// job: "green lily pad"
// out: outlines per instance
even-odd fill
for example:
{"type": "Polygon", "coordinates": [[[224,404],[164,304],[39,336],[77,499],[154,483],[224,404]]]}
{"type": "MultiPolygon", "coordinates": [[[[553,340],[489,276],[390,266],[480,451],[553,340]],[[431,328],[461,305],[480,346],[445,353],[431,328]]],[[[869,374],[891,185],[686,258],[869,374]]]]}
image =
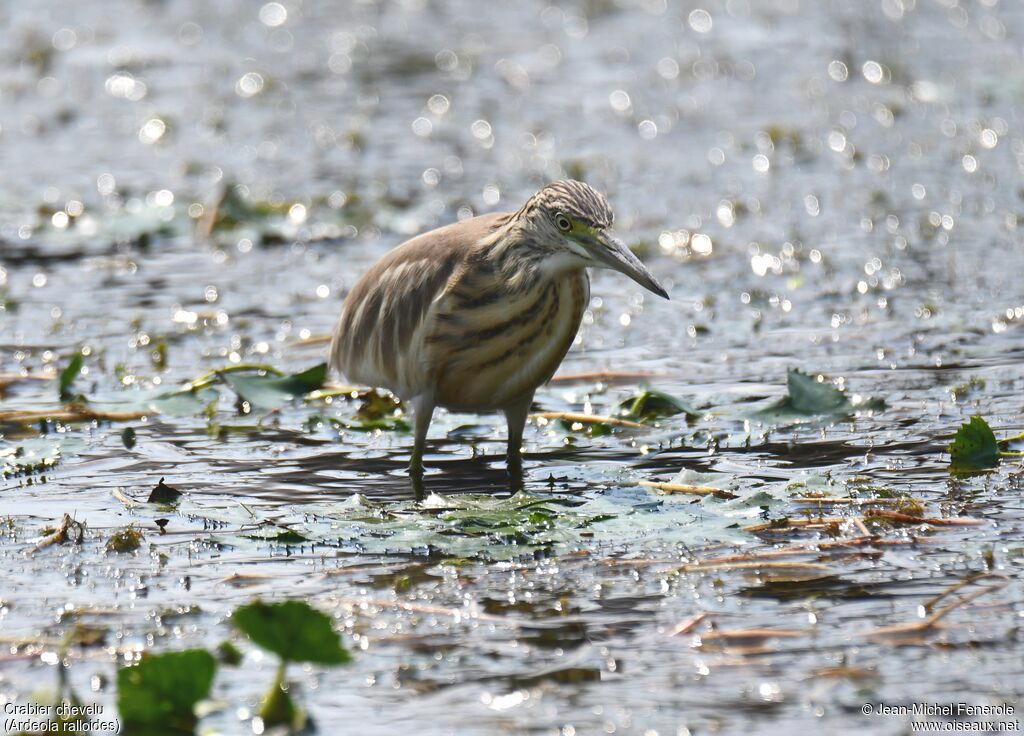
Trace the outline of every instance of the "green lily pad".
{"type": "Polygon", "coordinates": [[[272,409],[322,387],[326,379],[327,365],[323,363],[302,372],[285,376],[276,376],[264,373],[249,374],[235,373],[224,373],[220,377],[242,400],[248,402],[251,407],[259,409],[272,409]]]}
{"type": "Polygon", "coordinates": [[[274,218],[284,219],[292,203],[274,203],[249,199],[243,195],[241,190],[233,182],[227,182],[216,201],[211,204],[202,225],[209,235],[224,230],[230,231],[246,225],[252,225],[274,218]]]}
{"type": "Polygon", "coordinates": [[[250,535],[246,535],[246,538],[256,540],[274,542],[285,545],[300,544],[310,541],[309,538],[296,531],[289,529],[280,529],[275,527],[270,530],[262,531],[250,535]]]}
{"type": "Polygon", "coordinates": [[[999,462],[999,449],[994,433],[986,421],[980,416],[974,416],[968,422],[961,425],[956,434],[953,441],[947,448],[951,456],[950,472],[972,471],[995,467],[999,462]]]}
{"type": "Polygon", "coordinates": [[[699,412],[678,398],[660,391],[648,389],[622,402],[619,406],[621,415],[634,420],[643,422],[662,417],[684,414],[688,417],[695,418],[701,416],[699,412]]]}
{"type": "Polygon", "coordinates": [[[35,438],[24,441],[16,446],[11,446],[0,450],[0,478],[5,479],[16,477],[23,477],[32,476],[44,473],[58,464],[62,456],[62,441],[45,438],[35,438]]]}
{"type": "Polygon", "coordinates": [[[229,666],[237,666],[243,661],[243,654],[231,641],[225,640],[220,643],[216,648],[217,659],[222,663],[229,666]]]}
{"type": "Polygon", "coordinates": [[[219,398],[217,392],[211,389],[203,389],[195,390],[182,389],[170,391],[162,391],[143,400],[144,405],[152,411],[171,416],[194,416],[202,413],[209,404],[219,398]]]}
{"type": "Polygon", "coordinates": [[[144,655],[138,665],[119,669],[117,677],[117,704],[120,717],[128,730],[168,733],[192,733],[196,722],[195,705],[209,694],[216,669],[214,657],[203,648],[152,655],[144,655]]]}
{"type": "Polygon", "coordinates": [[[301,601],[288,601],[277,603],[267,603],[256,601],[236,610],[232,616],[233,624],[259,646],[278,655],[286,662],[304,662],[333,665],[348,663],[352,657],[341,644],[338,633],[333,629],[330,617],[301,601]]]}
{"type": "Polygon", "coordinates": [[[885,408],[884,400],[872,398],[852,402],[844,392],[836,388],[826,381],[819,381],[814,377],[795,369],[790,369],[787,374],[787,395],[773,403],[750,414],[748,418],[768,424],[781,424],[812,420],[818,418],[835,418],[849,416],[860,410],[880,410],[885,408]]]}

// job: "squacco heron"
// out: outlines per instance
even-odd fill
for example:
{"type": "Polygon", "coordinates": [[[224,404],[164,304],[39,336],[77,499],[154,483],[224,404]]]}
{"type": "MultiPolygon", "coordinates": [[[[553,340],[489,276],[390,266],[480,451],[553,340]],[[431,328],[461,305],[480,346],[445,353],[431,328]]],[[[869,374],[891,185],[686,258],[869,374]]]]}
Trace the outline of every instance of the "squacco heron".
{"type": "Polygon", "coordinates": [[[503,412],[507,421],[507,468],[517,485],[522,483],[521,446],[525,425],[536,388],[551,378],[574,340],[589,299],[588,267],[607,268],[623,273],[647,289],[667,299],[667,293],[644,264],[610,231],[614,215],[605,198],[588,184],[565,179],[543,186],[516,212],[487,214],[429,231],[393,248],[364,274],[345,298],[331,346],[331,364],[351,381],[386,388],[411,404],[414,414],[414,445],[409,469],[415,489],[422,491],[422,459],[429,425],[436,406],[459,412],[503,412]]]}

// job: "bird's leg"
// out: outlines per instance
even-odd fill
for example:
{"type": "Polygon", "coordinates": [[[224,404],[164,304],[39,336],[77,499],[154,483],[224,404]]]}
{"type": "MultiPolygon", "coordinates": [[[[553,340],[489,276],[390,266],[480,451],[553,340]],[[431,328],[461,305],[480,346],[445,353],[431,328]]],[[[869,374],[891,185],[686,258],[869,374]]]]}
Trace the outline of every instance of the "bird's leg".
{"type": "Polygon", "coordinates": [[[521,449],[524,430],[527,417],[533,401],[533,392],[505,408],[504,412],[507,422],[508,443],[507,448],[507,469],[510,476],[513,490],[523,490],[523,473],[521,449]]]}
{"type": "Polygon", "coordinates": [[[414,445],[409,467],[410,475],[417,500],[421,499],[423,495],[423,464],[422,460],[425,448],[426,438],[434,409],[433,401],[423,397],[418,397],[412,400],[414,416],[414,445]]]}

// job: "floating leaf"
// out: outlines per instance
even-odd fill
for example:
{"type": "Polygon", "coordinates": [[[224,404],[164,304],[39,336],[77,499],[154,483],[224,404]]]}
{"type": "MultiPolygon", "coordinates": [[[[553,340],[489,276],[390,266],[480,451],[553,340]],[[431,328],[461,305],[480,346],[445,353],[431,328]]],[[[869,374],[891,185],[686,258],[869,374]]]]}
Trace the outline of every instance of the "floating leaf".
{"type": "Polygon", "coordinates": [[[143,400],[143,405],[157,413],[173,416],[194,416],[202,413],[205,408],[212,402],[218,400],[218,395],[216,391],[209,389],[201,389],[195,390],[182,389],[170,391],[162,391],[143,400]]]}
{"type": "Polygon", "coordinates": [[[300,373],[284,376],[277,376],[266,374],[245,375],[240,373],[224,373],[220,377],[242,400],[248,402],[251,407],[262,409],[272,409],[322,387],[326,379],[327,366],[324,362],[300,373]]]}
{"type": "Polygon", "coordinates": [[[994,433],[986,421],[980,416],[974,416],[968,422],[961,425],[948,449],[951,456],[950,470],[953,472],[978,470],[997,466],[999,462],[999,449],[994,433]]]}
{"type": "Polygon", "coordinates": [[[829,383],[804,374],[796,370],[790,370],[787,375],[788,402],[791,409],[799,413],[808,415],[825,414],[831,414],[848,411],[849,403],[843,393],[829,383]]]}
{"type": "Polygon", "coordinates": [[[267,603],[256,601],[236,610],[232,617],[233,624],[259,646],[279,655],[284,661],[326,664],[343,664],[349,662],[351,657],[341,644],[338,633],[333,629],[330,617],[301,601],[288,601],[277,603],[267,603]]]}
{"type": "Polygon", "coordinates": [[[398,399],[389,394],[384,394],[374,390],[363,392],[359,397],[361,403],[356,413],[358,417],[364,420],[378,420],[393,416],[402,409],[402,404],[398,399]]]}
{"type": "Polygon", "coordinates": [[[293,203],[273,203],[248,199],[242,195],[242,190],[232,182],[226,182],[216,198],[206,209],[198,225],[198,233],[206,239],[216,232],[233,230],[243,226],[254,226],[272,218],[284,219],[293,203]]]}
{"type": "Polygon", "coordinates": [[[972,377],[965,383],[954,387],[950,389],[951,396],[955,402],[961,402],[970,396],[984,390],[986,383],[984,379],[980,379],[976,377],[972,377]]]}
{"type": "Polygon", "coordinates": [[[216,649],[218,661],[230,666],[236,666],[242,662],[243,658],[243,654],[231,641],[225,640],[220,643],[216,649]]]}
{"type": "Polygon", "coordinates": [[[179,500],[183,494],[175,488],[169,486],[164,483],[164,478],[161,478],[157,485],[152,490],[147,500],[148,503],[167,504],[173,503],[179,500]]]}
{"type": "Polygon", "coordinates": [[[4,479],[22,476],[30,476],[43,473],[57,465],[61,458],[62,441],[43,438],[35,438],[27,440],[16,446],[7,447],[0,451],[0,478],[4,479]]]}
{"type": "Polygon", "coordinates": [[[273,542],[286,545],[297,544],[301,544],[310,541],[309,538],[294,530],[274,528],[272,531],[265,531],[250,535],[246,535],[246,538],[257,540],[273,542]]]}
{"type": "Polygon", "coordinates": [[[860,410],[882,410],[886,403],[880,399],[868,399],[854,403],[847,398],[846,394],[825,381],[819,381],[814,377],[792,368],[787,374],[787,395],[770,405],[752,413],[750,418],[766,423],[775,424],[805,420],[822,417],[842,417],[851,415],[860,410]]]}
{"type": "Polygon", "coordinates": [[[699,417],[700,413],[681,400],[664,392],[647,389],[639,394],[624,401],[620,405],[620,410],[623,415],[641,422],[648,421],[656,418],[684,414],[688,417],[699,417]]]}
{"type": "Polygon", "coordinates": [[[80,373],[83,365],[83,356],[81,352],[76,352],[72,357],[67,365],[61,372],[59,378],[59,394],[61,401],[70,401],[74,396],[72,389],[73,383],[80,373]]]}
{"type": "MultiPolygon", "coordinates": [[[[750,541],[738,522],[758,519],[769,500],[743,490],[743,498],[732,501],[711,500],[706,504],[691,505],[692,496],[653,496],[631,485],[621,486],[616,482],[609,491],[582,503],[580,498],[552,494],[536,495],[521,492],[504,498],[491,494],[430,495],[421,502],[409,501],[378,503],[355,494],[344,501],[323,501],[305,505],[301,520],[288,521],[288,527],[314,544],[324,542],[360,554],[378,554],[485,561],[532,559],[544,554],[561,554],[593,544],[660,544],[665,541],[695,544],[710,541],[750,541]]],[[[232,502],[230,507],[212,506],[194,496],[182,500],[178,513],[191,518],[215,520],[236,527],[260,522],[232,502]]],[[[266,537],[274,528],[265,525],[258,530],[222,539],[232,545],[253,548],[268,545],[266,537]]],[[[721,486],[739,489],[738,479],[721,486]]],[[[717,475],[712,485],[729,476],[717,475]]]]}
{"type": "Polygon", "coordinates": [[[404,419],[397,417],[384,419],[366,420],[361,422],[349,423],[340,422],[339,426],[350,430],[364,432],[371,432],[379,430],[384,431],[393,431],[406,432],[410,431],[410,425],[404,419]]]}
{"type": "Polygon", "coordinates": [[[138,665],[119,669],[117,679],[118,683],[117,704],[120,717],[128,729],[137,730],[155,729],[160,733],[192,733],[196,720],[194,709],[197,702],[208,697],[216,669],[214,657],[202,648],[154,655],[144,655],[138,665]]]}

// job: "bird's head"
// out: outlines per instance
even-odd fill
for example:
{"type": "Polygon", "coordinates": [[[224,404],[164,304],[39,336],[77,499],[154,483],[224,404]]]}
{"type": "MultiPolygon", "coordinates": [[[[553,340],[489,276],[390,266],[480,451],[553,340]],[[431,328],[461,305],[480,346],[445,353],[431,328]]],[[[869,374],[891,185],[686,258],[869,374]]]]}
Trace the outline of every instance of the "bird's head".
{"type": "Polygon", "coordinates": [[[524,227],[533,242],[543,247],[548,253],[549,262],[555,267],[591,267],[612,269],[626,275],[648,290],[667,299],[667,293],[649,270],[611,230],[614,216],[606,199],[590,185],[574,180],[562,180],[548,184],[533,195],[517,216],[525,221],[524,227]]]}

